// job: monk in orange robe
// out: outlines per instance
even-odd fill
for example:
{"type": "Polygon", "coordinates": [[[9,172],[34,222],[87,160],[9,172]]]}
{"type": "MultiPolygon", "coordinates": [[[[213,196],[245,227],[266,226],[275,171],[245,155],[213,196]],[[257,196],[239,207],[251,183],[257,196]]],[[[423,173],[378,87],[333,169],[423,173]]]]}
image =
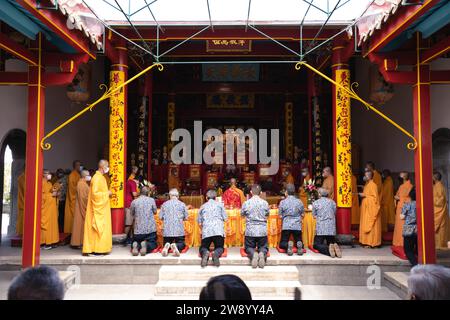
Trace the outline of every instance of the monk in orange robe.
{"type": "Polygon", "coordinates": [[[43,174],[42,191],[42,199],[41,222],[41,239],[40,241],[41,245],[44,245],[44,249],[50,249],[55,248],[59,241],[58,213],[57,199],[58,193],[54,186],[51,182],[52,176],[48,170],[44,170],[43,174]]]}
{"type": "Polygon", "coordinates": [[[324,180],[322,184],[322,188],[326,189],[328,192],[328,198],[335,200],[334,195],[334,179],[331,168],[329,167],[325,167],[323,170],[322,175],[324,178],[324,180]]]}
{"type": "Polygon", "coordinates": [[[68,234],[72,233],[74,214],[75,210],[75,206],[77,187],[78,182],[80,179],[80,172],[81,162],[77,160],[73,162],[73,169],[68,178],[67,183],[66,200],[65,204],[64,225],[64,233],[68,233],[68,234]]]}
{"type": "Polygon", "coordinates": [[[441,181],[441,174],[438,172],[434,172],[433,177],[433,191],[434,207],[435,241],[436,249],[448,249],[449,233],[449,217],[448,206],[447,202],[446,189],[441,181]]]}
{"type": "MultiPolygon", "coordinates": [[[[365,169],[373,172],[373,181],[377,186],[377,190],[380,196],[382,192],[382,177],[379,172],[375,169],[375,165],[373,162],[369,161],[368,163],[367,161],[366,167],[365,169]]],[[[381,201],[381,196],[380,199],[381,201]]]]}
{"type": "Polygon", "coordinates": [[[366,182],[363,192],[359,194],[362,198],[361,207],[361,214],[359,238],[360,243],[368,247],[373,248],[381,245],[381,222],[380,207],[379,196],[377,186],[373,180],[373,172],[368,169],[365,173],[364,179],[366,182]]]}
{"type": "Polygon", "coordinates": [[[382,229],[384,232],[388,231],[388,225],[395,225],[395,209],[394,190],[394,186],[390,171],[388,170],[383,170],[382,176],[383,180],[381,198],[380,202],[381,204],[382,229]]]}
{"type": "Polygon", "coordinates": [[[413,186],[409,179],[409,174],[406,172],[401,172],[399,177],[401,184],[394,198],[397,201],[396,208],[395,224],[392,245],[395,247],[403,247],[403,238],[402,233],[404,222],[400,217],[404,203],[409,202],[410,200],[409,194],[413,186]]]}
{"type": "Polygon", "coordinates": [[[128,180],[135,180],[138,174],[139,168],[136,166],[132,166],[131,168],[131,172],[129,178],[128,176],[128,180]]]}
{"type": "Polygon", "coordinates": [[[299,197],[302,202],[304,206],[304,208],[307,208],[308,206],[308,196],[304,189],[304,185],[311,179],[308,168],[302,168],[301,172],[302,176],[302,183],[299,189],[299,197]]]}
{"type": "Polygon", "coordinates": [[[360,209],[358,193],[357,179],[355,175],[352,175],[352,194],[353,194],[352,198],[351,219],[351,224],[354,225],[359,225],[360,221],[360,209]]]}
{"type": "Polygon", "coordinates": [[[18,178],[18,189],[17,206],[18,210],[17,214],[16,227],[16,234],[18,235],[22,235],[23,233],[24,207],[25,201],[24,194],[25,196],[25,172],[23,172],[18,178]]]}
{"type": "Polygon", "coordinates": [[[246,198],[243,191],[238,188],[237,185],[237,181],[235,178],[231,178],[233,179],[230,179],[230,188],[226,190],[223,194],[222,199],[224,203],[225,207],[237,208],[241,208],[242,204],[245,202],[246,198]]]}
{"type": "Polygon", "coordinates": [[[88,198],[90,189],[89,185],[91,178],[89,171],[83,170],[81,173],[81,178],[78,182],[77,186],[77,190],[75,204],[75,209],[71,241],[70,243],[72,247],[78,248],[81,247],[83,241],[85,220],[87,205],[88,198]]]}

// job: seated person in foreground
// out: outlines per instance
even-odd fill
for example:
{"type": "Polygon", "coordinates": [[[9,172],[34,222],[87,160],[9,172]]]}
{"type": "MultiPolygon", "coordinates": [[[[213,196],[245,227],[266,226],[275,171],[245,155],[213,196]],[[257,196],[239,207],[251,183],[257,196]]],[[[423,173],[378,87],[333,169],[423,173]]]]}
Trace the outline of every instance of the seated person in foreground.
{"type": "Polygon", "coordinates": [[[179,200],[179,193],[177,189],[170,189],[169,194],[170,200],[164,202],[159,213],[160,220],[163,221],[163,236],[165,244],[162,251],[162,256],[167,256],[170,248],[175,256],[179,256],[181,251],[185,248],[185,234],[183,221],[187,220],[188,216],[187,206],[179,200]]]}
{"type": "Polygon", "coordinates": [[[130,211],[134,221],[134,230],[132,246],[132,255],[136,256],[141,253],[141,256],[145,256],[147,252],[152,252],[157,246],[157,241],[156,224],[154,216],[157,210],[156,204],[153,198],[149,197],[149,187],[143,187],[140,193],[140,196],[131,202],[130,211]]]}
{"type": "Polygon", "coordinates": [[[341,251],[335,240],[336,230],[336,223],[335,219],[336,209],[336,204],[333,200],[329,198],[328,190],[320,187],[319,192],[320,198],[312,203],[312,213],[316,220],[316,229],[313,248],[323,254],[328,256],[342,258],[341,251]]]}
{"type": "Polygon", "coordinates": [[[269,213],[269,207],[268,202],[260,198],[261,188],[258,184],[252,186],[251,192],[252,197],[243,204],[241,211],[241,215],[246,218],[245,243],[245,250],[251,261],[252,268],[261,267],[259,268],[264,268],[267,257],[268,248],[267,244],[268,240],[267,235],[267,220],[269,213]],[[259,250],[257,254],[255,253],[256,249],[259,250]]]}
{"type": "Polygon", "coordinates": [[[207,283],[205,287],[202,288],[200,295],[199,300],[252,300],[251,292],[243,280],[235,275],[229,274],[225,275],[221,275],[210,278],[207,283]]]}
{"type": "Polygon", "coordinates": [[[304,212],[304,207],[302,202],[294,196],[295,194],[295,186],[292,184],[287,184],[285,194],[286,198],[280,202],[279,209],[279,214],[282,220],[282,228],[281,237],[279,245],[279,248],[286,250],[290,257],[293,253],[294,242],[297,247],[299,256],[303,254],[303,245],[301,241],[302,237],[302,219],[304,212]],[[289,241],[292,234],[294,241],[289,241]]]}
{"type": "Polygon", "coordinates": [[[230,179],[230,188],[228,189],[224,192],[222,197],[225,207],[237,208],[241,208],[242,204],[245,202],[246,198],[243,191],[238,188],[237,185],[237,181],[235,178],[231,178],[233,179],[230,179]]]}
{"type": "Polygon", "coordinates": [[[224,250],[224,223],[227,219],[227,215],[224,206],[220,203],[216,201],[216,190],[209,190],[206,195],[207,202],[200,207],[198,214],[198,222],[202,229],[202,242],[199,250],[201,257],[201,267],[206,267],[209,259],[209,248],[212,242],[214,245],[214,250],[212,258],[215,266],[219,268],[220,264],[219,259],[224,250]]]}

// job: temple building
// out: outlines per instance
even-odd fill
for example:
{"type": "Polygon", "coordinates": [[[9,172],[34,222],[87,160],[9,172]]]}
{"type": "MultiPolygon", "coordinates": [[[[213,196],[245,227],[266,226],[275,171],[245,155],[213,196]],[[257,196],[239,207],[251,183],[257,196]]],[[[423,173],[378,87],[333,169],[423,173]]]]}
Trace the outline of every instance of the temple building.
{"type": "MultiPolygon", "coordinates": [[[[109,179],[112,233],[115,240],[124,238],[126,185],[134,166],[141,184],[151,183],[158,210],[167,199],[170,189],[177,188],[191,215],[185,223],[187,248],[200,247],[201,237],[196,215],[209,189],[215,189],[221,199],[234,178],[244,197],[237,205],[225,203],[229,219],[226,223],[226,247],[238,249],[243,246],[244,225],[238,209],[249,196],[252,185],[258,183],[270,207],[268,245],[275,254],[282,231],[277,207],[285,195],[286,185],[293,182],[301,196],[307,175],[318,188],[324,181],[323,170],[330,167],[333,177],[337,240],[349,250],[372,250],[349,247],[358,245],[360,219],[359,214],[366,164],[373,163],[380,174],[387,168],[393,178],[393,197],[400,184],[396,178],[405,171],[416,189],[418,262],[431,265],[439,260],[435,239],[435,202],[433,198],[433,172],[440,172],[448,203],[450,174],[450,41],[449,30],[450,0],[318,1],[288,1],[280,7],[273,1],[194,1],[164,0],[157,1],[3,0],[0,7],[0,167],[2,246],[15,251],[8,254],[18,267],[28,267],[51,262],[40,246],[43,187],[42,174],[44,168],[54,173],[60,168],[70,174],[73,161],[79,160],[84,168],[95,171],[100,158],[109,160],[109,179]],[[227,148],[226,141],[202,136],[209,128],[238,136],[237,130],[258,133],[258,144],[244,138],[244,155],[227,148]],[[181,140],[177,135],[180,129],[193,138],[178,156],[189,156],[189,163],[174,160],[172,151],[181,140]],[[277,161],[276,172],[268,174],[271,163],[262,161],[261,144],[268,141],[265,153],[277,161]],[[203,152],[210,143],[223,146],[213,151],[214,163],[206,163],[203,152]],[[23,210],[18,179],[24,171],[23,210]],[[5,162],[7,149],[12,159],[7,172],[5,162]],[[273,130],[278,130],[278,138],[268,137],[273,130]],[[17,224],[23,214],[23,231],[17,224]],[[260,151],[254,162],[249,155],[260,151]]],[[[394,214],[383,223],[381,251],[387,256],[385,270],[407,271],[408,265],[403,247],[393,244],[395,219],[394,214]]],[[[312,198],[305,201],[303,240],[307,254],[318,254],[312,249],[316,222],[311,213],[312,198]]],[[[60,244],[67,244],[71,235],[59,225],[60,244]]],[[[81,264],[81,253],[73,251],[73,264],[81,264]]],[[[360,255],[372,259],[376,251],[365,251],[360,255]]],[[[161,232],[158,228],[158,245],[163,246],[161,232]]],[[[5,256],[0,261],[0,267],[10,259],[5,256]]]]}

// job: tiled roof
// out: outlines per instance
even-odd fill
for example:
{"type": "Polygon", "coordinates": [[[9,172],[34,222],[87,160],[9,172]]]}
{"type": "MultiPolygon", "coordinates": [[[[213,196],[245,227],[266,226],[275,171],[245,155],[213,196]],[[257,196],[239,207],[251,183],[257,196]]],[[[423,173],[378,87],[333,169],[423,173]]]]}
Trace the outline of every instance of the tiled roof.
{"type": "Polygon", "coordinates": [[[103,46],[102,41],[102,36],[104,32],[104,26],[99,22],[88,8],[84,4],[81,0],[51,0],[54,5],[58,2],[58,9],[61,13],[67,17],[67,27],[72,30],[76,29],[81,31],[93,43],[98,50],[101,50],[103,46]]]}

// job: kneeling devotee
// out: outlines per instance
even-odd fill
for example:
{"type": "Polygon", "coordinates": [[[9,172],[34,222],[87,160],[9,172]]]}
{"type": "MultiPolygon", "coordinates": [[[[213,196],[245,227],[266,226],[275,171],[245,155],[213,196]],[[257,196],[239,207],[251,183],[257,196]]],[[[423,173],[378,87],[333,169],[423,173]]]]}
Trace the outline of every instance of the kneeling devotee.
{"type": "Polygon", "coordinates": [[[381,215],[378,188],[377,184],[373,181],[374,171],[366,170],[364,178],[365,184],[363,191],[360,195],[362,199],[361,206],[361,214],[359,238],[360,243],[366,247],[373,248],[381,245],[381,215]]]}
{"type": "Polygon", "coordinates": [[[81,173],[81,178],[77,183],[75,203],[75,208],[72,232],[71,241],[70,243],[72,247],[77,249],[81,248],[83,240],[84,232],[84,227],[87,205],[90,187],[89,186],[91,179],[90,172],[84,169],[81,173]]]}
{"type": "Polygon", "coordinates": [[[143,187],[140,193],[140,196],[131,202],[130,211],[134,221],[134,229],[132,247],[132,255],[135,256],[139,255],[145,256],[147,252],[152,252],[157,246],[157,242],[156,223],[153,215],[157,212],[157,207],[154,199],[149,196],[150,189],[147,187],[143,187]]]}
{"type": "Polygon", "coordinates": [[[227,219],[227,215],[223,205],[215,200],[217,195],[216,190],[209,190],[206,195],[208,201],[200,207],[198,214],[198,222],[202,229],[202,242],[199,250],[201,257],[201,266],[202,268],[206,267],[209,259],[209,248],[212,242],[214,245],[214,251],[212,257],[213,262],[216,267],[220,267],[220,263],[219,259],[224,250],[224,223],[227,219]]]}
{"type": "Polygon", "coordinates": [[[320,198],[312,203],[312,213],[316,220],[316,230],[314,240],[313,248],[323,254],[328,256],[341,258],[342,256],[341,251],[335,240],[336,230],[336,221],[335,217],[336,213],[336,204],[333,200],[329,198],[329,191],[324,188],[319,188],[318,192],[320,196],[320,198]]]}
{"type": "Polygon", "coordinates": [[[41,228],[41,245],[44,245],[43,249],[48,250],[56,247],[59,241],[58,214],[57,198],[58,194],[54,186],[51,182],[52,176],[49,171],[44,169],[43,173],[42,194],[41,228]]]}
{"type": "Polygon", "coordinates": [[[163,221],[163,236],[165,244],[162,251],[162,256],[167,256],[170,248],[175,256],[179,256],[181,251],[185,248],[185,234],[183,221],[187,220],[188,216],[188,211],[186,206],[183,202],[179,200],[179,194],[178,190],[174,188],[169,191],[170,200],[164,202],[159,213],[160,220],[163,221]]]}
{"type": "Polygon", "coordinates": [[[242,204],[245,202],[246,198],[243,191],[238,188],[237,185],[237,181],[235,178],[231,178],[230,181],[230,188],[227,189],[223,194],[222,199],[226,207],[239,208],[241,208],[242,204]]]}
{"type": "Polygon", "coordinates": [[[279,248],[286,250],[288,255],[292,257],[294,244],[297,246],[297,253],[302,256],[303,252],[303,245],[301,241],[302,237],[302,219],[304,212],[304,207],[302,202],[294,196],[295,192],[295,188],[294,184],[287,184],[285,194],[286,198],[280,202],[279,209],[279,214],[282,220],[282,228],[281,237],[279,245],[279,248]],[[294,242],[290,240],[291,235],[293,236],[294,242]]]}
{"type": "Polygon", "coordinates": [[[109,171],[109,164],[107,160],[100,160],[97,170],[91,181],[86,212],[83,241],[83,254],[94,255],[103,255],[111,252],[112,248],[112,230],[111,219],[110,198],[112,193],[108,188],[107,181],[104,175],[106,175],[109,171]]]}
{"type": "Polygon", "coordinates": [[[267,201],[260,198],[261,189],[260,185],[256,184],[251,187],[251,193],[252,197],[243,204],[241,211],[241,215],[246,218],[245,243],[245,250],[251,261],[252,268],[261,267],[259,268],[264,268],[267,257],[268,248],[267,244],[268,240],[267,235],[267,220],[269,213],[269,206],[267,201]],[[256,248],[259,253],[256,253],[256,248]]]}

